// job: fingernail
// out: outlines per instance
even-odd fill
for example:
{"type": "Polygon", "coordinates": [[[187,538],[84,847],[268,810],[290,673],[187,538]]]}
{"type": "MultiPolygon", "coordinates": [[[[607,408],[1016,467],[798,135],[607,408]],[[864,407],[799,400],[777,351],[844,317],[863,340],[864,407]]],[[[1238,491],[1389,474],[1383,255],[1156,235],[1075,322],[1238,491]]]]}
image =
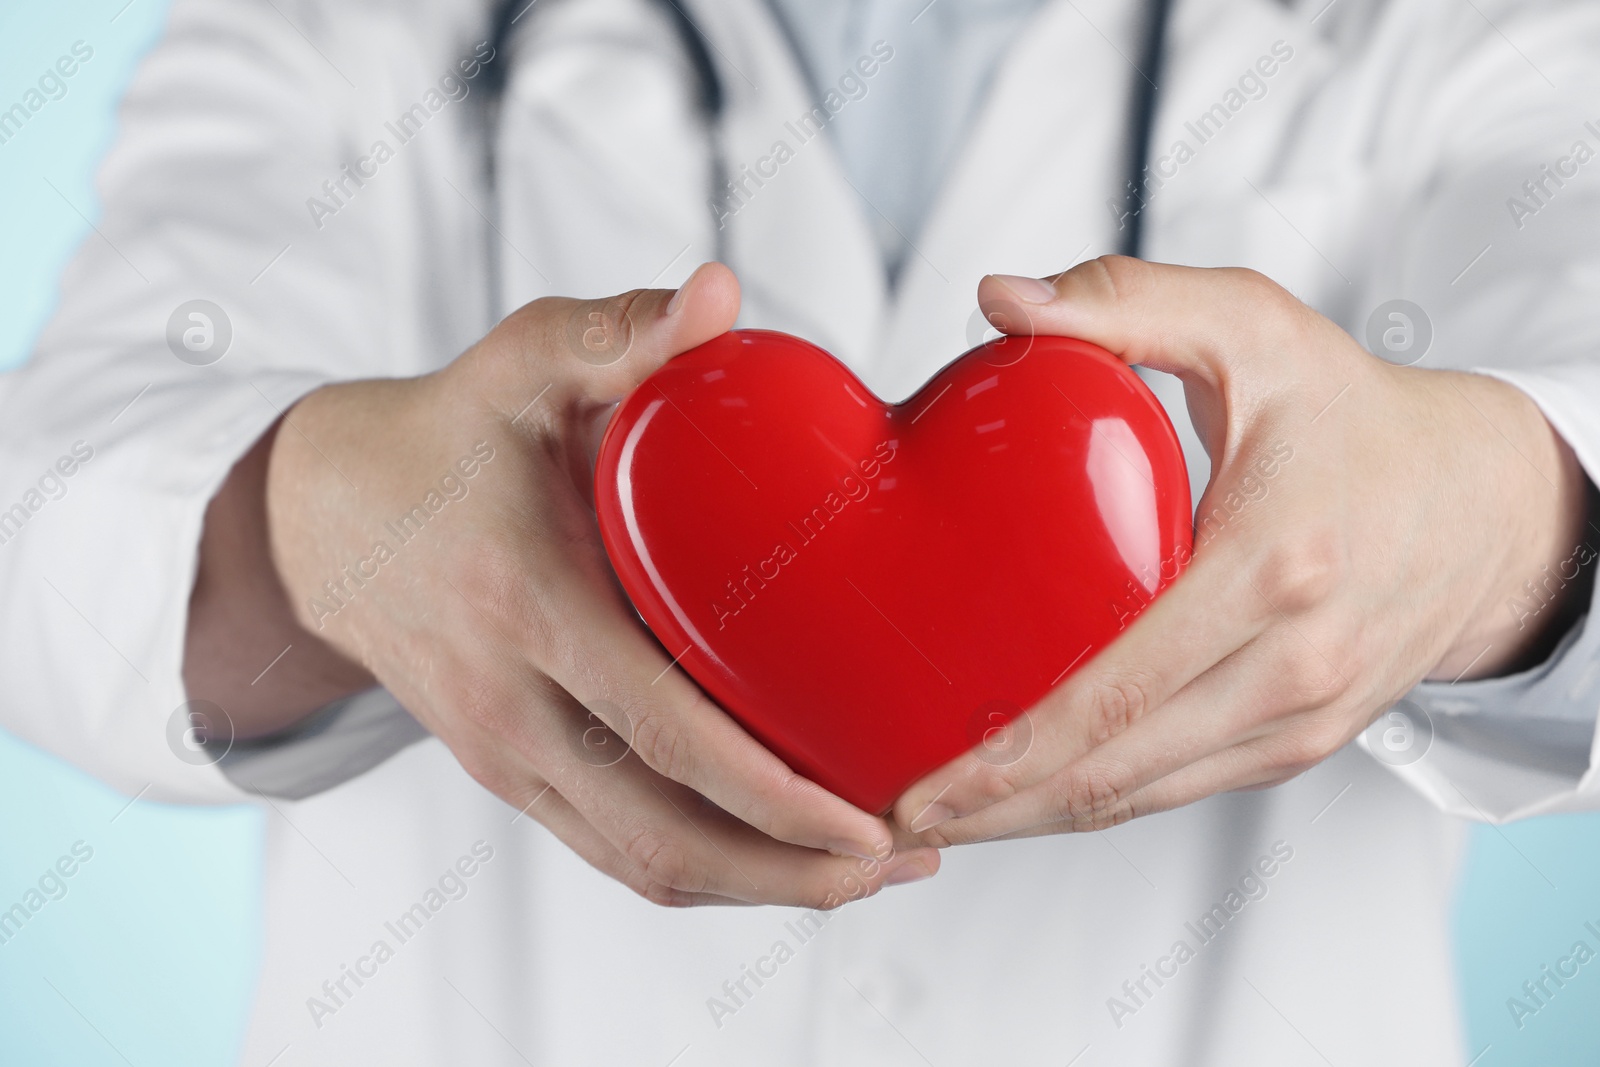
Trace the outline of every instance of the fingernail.
{"type": "Polygon", "coordinates": [[[1033,304],[1043,304],[1053,301],[1057,295],[1053,286],[1041,279],[1000,274],[991,276],[1004,285],[1023,302],[1033,304]]]}
{"type": "Polygon", "coordinates": [[[872,847],[855,841],[841,840],[835,840],[827,846],[829,851],[841,855],[845,855],[865,861],[874,861],[879,858],[873,854],[872,847]]]}
{"type": "Polygon", "coordinates": [[[928,879],[934,872],[919,861],[907,861],[889,873],[883,885],[888,886],[902,885],[928,879]]]}
{"type": "Polygon", "coordinates": [[[664,315],[669,317],[675,314],[682,306],[685,293],[705,264],[700,267],[696,268],[669,300],[664,310],[664,315]]]}
{"type": "Polygon", "coordinates": [[[932,803],[914,818],[909,827],[910,832],[919,833],[938,825],[953,817],[954,813],[950,808],[941,803],[932,803]]]}
{"type": "Polygon", "coordinates": [[[682,287],[681,285],[669,300],[665,308],[664,313],[665,317],[670,317],[674,315],[682,305],[685,290],[688,284],[687,280],[682,287]]]}

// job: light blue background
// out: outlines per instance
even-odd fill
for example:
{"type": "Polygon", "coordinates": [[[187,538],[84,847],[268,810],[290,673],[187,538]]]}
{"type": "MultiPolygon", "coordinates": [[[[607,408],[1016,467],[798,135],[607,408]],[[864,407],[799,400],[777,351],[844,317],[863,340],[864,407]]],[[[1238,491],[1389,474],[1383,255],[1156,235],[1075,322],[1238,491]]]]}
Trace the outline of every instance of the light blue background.
{"type": "MultiPolygon", "coordinates": [[[[0,731],[0,909],[9,908],[80,839],[94,854],[67,883],[67,895],[46,905],[0,951],[0,1067],[196,1067],[234,1062],[259,964],[261,818],[252,808],[177,808],[128,799],[0,731]]],[[[114,108],[135,66],[162,30],[164,0],[52,0],[38,5],[7,0],[0,4],[0,110],[8,108],[78,40],[93,48],[93,57],[69,80],[66,96],[46,104],[0,152],[0,368],[20,363],[56,301],[57,277],[81,240],[97,240],[82,216],[99,217],[91,179],[115,131],[114,108]]],[[[0,685],[0,701],[15,699],[0,685]]]]}
{"type": "MultiPolygon", "coordinates": [[[[0,733],[0,909],[19,899],[78,840],[93,848],[94,855],[69,882],[66,896],[50,903],[0,951],[0,1065],[81,1067],[221,1065],[233,1062],[258,965],[261,821],[253,809],[179,809],[120,797],[64,764],[0,733]]],[[[11,105],[77,40],[96,51],[60,100],[52,101],[0,150],[0,308],[0,368],[19,364],[54,305],[59,272],[81,240],[96,240],[86,221],[99,215],[91,181],[96,164],[115,133],[115,104],[139,59],[161,32],[163,0],[55,0],[45,9],[12,2],[0,10],[0,110],[11,105]]],[[[1600,927],[1600,817],[1583,815],[1475,830],[1455,914],[1468,1043],[1477,1067],[1600,1063],[1600,959],[1593,962],[1518,1031],[1505,1001],[1581,937],[1600,948],[1600,940],[1582,930],[1586,919],[1600,927]]],[[[1406,1012],[1407,989],[1393,990],[1393,1012],[1406,1012]]]]}

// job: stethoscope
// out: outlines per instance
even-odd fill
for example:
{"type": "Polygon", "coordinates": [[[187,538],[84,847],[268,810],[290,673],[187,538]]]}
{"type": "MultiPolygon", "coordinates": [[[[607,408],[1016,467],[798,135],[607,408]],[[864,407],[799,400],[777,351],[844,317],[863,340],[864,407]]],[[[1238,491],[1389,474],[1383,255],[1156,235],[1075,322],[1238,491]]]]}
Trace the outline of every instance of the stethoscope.
{"type": "MultiPolygon", "coordinates": [[[[1142,248],[1144,199],[1142,193],[1157,105],[1158,83],[1163,70],[1166,32],[1171,0],[1149,0],[1146,9],[1129,122],[1129,136],[1121,194],[1123,200],[1118,249],[1124,255],[1137,256],[1142,248]]],[[[712,61],[706,39],[677,0],[655,0],[670,17],[698,86],[698,105],[708,126],[713,128],[722,116],[725,100],[721,80],[712,61]]],[[[501,0],[493,21],[492,42],[495,56],[503,55],[516,24],[528,14],[538,0],[501,0]]],[[[492,63],[485,68],[486,88],[492,100],[497,100],[504,85],[508,64],[492,63]]],[[[714,162],[711,183],[714,200],[727,175],[720,158],[714,162]]],[[[717,259],[725,259],[719,247],[717,259]]]]}

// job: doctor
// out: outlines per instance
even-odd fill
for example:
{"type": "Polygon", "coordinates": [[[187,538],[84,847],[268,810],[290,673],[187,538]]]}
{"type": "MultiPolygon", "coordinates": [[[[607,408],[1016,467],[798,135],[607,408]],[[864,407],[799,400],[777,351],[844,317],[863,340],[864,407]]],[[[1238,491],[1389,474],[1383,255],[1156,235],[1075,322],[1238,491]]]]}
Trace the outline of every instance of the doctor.
{"type": "Polygon", "coordinates": [[[263,970],[241,1063],[1462,1063],[1446,914],[1464,817],[1495,820],[1594,806],[1600,638],[1586,626],[1594,539],[1587,503],[1600,455],[1597,55],[1600,15],[1579,2],[1309,4],[1182,0],[1166,18],[1115,0],[834,4],[556,0],[496,12],[483,2],[340,5],[181,0],[123,104],[121,137],[101,170],[104,221],[66,275],[60,312],[0,398],[9,521],[0,548],[6,727],[145,797],[262,803],[268,812],[263,970]],[[933,773],[880,821],[798,779],[707,701],[637,625],[611,579],[582,487],[605,408],[668,358],[740,322],[803,333],[843,357],[879,395],[899,399],[970,342],[986,313],[1007,329],[1083,336],[1144,367],[1182,434],[1199,501],[1196,561],[1171,591],[1025,719],[1021,758],[977,752],[933,773]],[[73,456],[69,492],[26,494],[73,456]],[[791,908],[654,909],[660,904],[769,903],[791,908]]]}

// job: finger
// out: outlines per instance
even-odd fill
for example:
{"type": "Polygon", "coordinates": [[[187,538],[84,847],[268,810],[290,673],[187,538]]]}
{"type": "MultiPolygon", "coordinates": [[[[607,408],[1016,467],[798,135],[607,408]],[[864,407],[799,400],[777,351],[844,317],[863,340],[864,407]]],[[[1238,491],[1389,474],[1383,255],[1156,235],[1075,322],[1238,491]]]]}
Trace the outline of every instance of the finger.
{"type": "Polygon", "coordinates": [[[1124,732],[1063,765],[1046,779],[968,817],[950,819],[932,832],[946,844],[992,839],[1028,827],[1072,820],[1091,825],[1109,815],[1146,787],[1227,750],[1261,737],[1278,736],[1284,762],[1278,769],[1279,779],[1304,770],[1304,753],[1292,751],[1294,745],[1328,740],[1310,735],[1302,714],[1326,707],[1345,693],[1329,664],[1309,652],[1302,638],[1288,627],[1277,627],[1207,672],[1124,732]]]}
{"type": "Polygon", "coordinates": [[[1333,745],[1309,765],[1288,763],[1295,754],[1322,749],[1322,742],[1318,737],[1323,727],[1319,719],[1309,718],[1296,728],[1280,735],[1256,737],[1216,753],[1140,789],[1118,805],[1092,818],[1071,818],[1015,830],[994,839],[999,840],[1106,829],[1138,817],[1173,810],[1224,792],[1251,791],[1282,785],[1337,751],[1345,742],[1333,745]],[[1285,766],[1298,766],[1294,774],[1285,774],[1285,766]]]}
{"type": "Polygon", "coordinates": [[[1106,256],[1079,265],[1051,279],[1033,279],[991,274],[979,283],[979,304],[999,320],[1006,332],[1065,335],[1100,345],[1128,362],[1179,375],[1198,376],[1217,384],[1228,364],[1264,348],[1269,350],[1296,343],[1319,319],[1289,293],[1257,272],[1236,268],[1199,268],[1153,263],[1122,256],[1106,256]]]}
{"type": "MultiPolygon", "coordinates": [[[[628,749],[596,737],[597,718],[549,680],[523,678],[520,685],[507,685],[502,679],[517,677],[514,667],[470,672],[479,686],[463,713],[483,735],[518,753],[599,833],[633,865],[650,895],[670,896],[668,891],[729,897],[749,902],[828,908],[878,892],[887,883],[930,876],[939,868],[936,850],[921,848],[898,854],[888,843],[872,858],[841,856],[776,840],[727,813],[689,788],[660,776],[628,749]]],[[[508,791],[496,782],[490,786],[503,795],[508,791]]],[[[468,767],[483,781],[482,769],[468,767]]]]}
{"type": "MultiPolygon", "coordinates": [[[[658,778],[632,755],[595,742],[593,717],[556,726],[566,743],[545,735],[536,747],[553,774],[540,773],[523,753],[523,730],[511,738],[473,727],[456,731],[454,746],[471,775],[518,810],[511,822],[527,817],[542,824],[591,865],[649,901],[670,907],[710,904],[802,904],[808,907],[832,907],[873,894],[908,863],[913,872],[938,870],[938,854],[929,849],[885,856],[885,861],[865,862],[771,841],[679,786],[658,778]],[[571,790],[582,806],[572,804],[561,789],[571,790]],[[730,882],[737,893],[721,891],[730,882]],[[596,821],[610,826],[611,836],[596,821]]],[[[565,702],[542,692],[530,701],[548,711],[565,702]]]]}
{"type": "Polygon", "coordinates": [[[537,649],[529,650],[536,666],[582,702],[626,740],[648,766],[670,780],[683,784],[768,836],[790,843],[866,858],[883,856],[893,843],[886,821],[864,812],[798,774],[748,734],[690,680],[632,616],[609,585],[602,585],[594,576],[570,571],[550,577],[553,584],[543,601],[547,614],[537,649]]]}
{"type": "Polygon", "coordinates": [[[648,882],[643,872],[604,837],[516,750],[484,732],[473,732],[469,739],[458,736],[456,748],[461,752],[463,765],[470,765],[474,778],[516,810],[510,821],[513,826],[522,821],[542,825],[593,867],[654,903],[671,907],[710,905],[748,905],[745,901],[708,893],[691,893],[648,882]]]}
{"type": "Polygon", "coordinates": [[[1271,606],[1252,592],[1233,548],[1223,545],[1195,562],[1118,637],[1025,713],[1034,738],[1022,757],[997,767],[981,745],[913,784],[896,803],[893,816],[905,828],[918,833],[952,817],[966,816],[1045,781],[1067,764],[1124,732],[1201,675],[1261,634],[1275,616],[1271,606]]]}
{"type": "Polygon", "coordinates": [[[686,892],[650,880],[640,868],[615,847],[564,798],[552,787],[545,784],[521,813],[542,825],[593,867],[653,903],[668,907],[719,906],[751,906],[749,902],[720,894],[686,892]]]}
{"type": "Polygon", "coordinates": [[[602,299],[582,300],[554,297],[533,301],[506,320],[519,333],[525,351],[547,357],[538,370],[551,378],[562,395],[552,396],[552,409],[569,397],[606,405],[620,399],[670,359],[733,328],[741,301],[739,287],[731,270],[718,262],[703,263],[677,290],[641,289],[602,299]]]}
{"type": "Polygon", "coordinates": [[[886,854],[883,860],[840,856],[775,840],[734,817],[683,786],[660,778],[632,756],[619,763],[620,779],[595,796],[594,810],[584,813],[608,839],[645,872],[647,880],[691,892],[723,895],[754,903],[829,909],[876,894],[887,884],[929,877],[938,870],[938,850],[927,848],[886,854]]]}

